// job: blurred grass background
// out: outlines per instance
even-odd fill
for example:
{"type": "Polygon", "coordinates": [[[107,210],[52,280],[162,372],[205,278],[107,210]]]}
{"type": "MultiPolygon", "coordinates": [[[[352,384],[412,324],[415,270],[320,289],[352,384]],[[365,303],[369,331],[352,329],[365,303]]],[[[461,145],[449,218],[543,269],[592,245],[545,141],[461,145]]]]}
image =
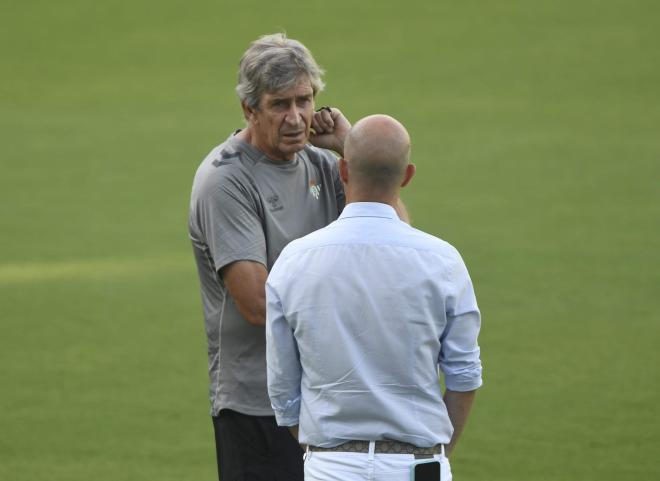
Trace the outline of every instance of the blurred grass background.
{"type": "Polygon", "coordinates": [[[211,424],[208,415],[205,343],[197,279],[187,234],[187,211],[192,175],[203,156],[243,122],[234,89],[238,59],[251,40],[262,34],[284,30],[307,45],[327,72],[327,89],[316,102],[339,106],[352,121],[378,111],[396,116],[410,129],[418,175],[404,195],[416,226],[452,242],[462,252],[474,280],[483,314],[482,349],[486,381],[452,465],[457,480],[648,480],[660,478],[659,340],[660,154],[660,5],[651,1],[570,1],[358,2],[155,1],[5,0],[0,6],[0,144],[0,480],[211,480],[216,478],[211,424]]]}

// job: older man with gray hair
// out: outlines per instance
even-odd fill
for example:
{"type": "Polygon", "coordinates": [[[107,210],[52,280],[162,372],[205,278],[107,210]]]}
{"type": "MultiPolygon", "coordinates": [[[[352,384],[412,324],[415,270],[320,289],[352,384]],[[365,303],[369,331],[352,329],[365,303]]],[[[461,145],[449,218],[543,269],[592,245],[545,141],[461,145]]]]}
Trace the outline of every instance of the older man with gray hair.
{"type": "Polygon", "coordinates": [[[288,244],[267,277],[267,346],[268,388],[277,421],[282,426],[289,426],[307,448],[305,481],[440,481],[452,481],[448,458],[462,431],[481,380],[480,350],[477,341],[480,325],[480,315],[470,277],[458,251],[448,243],[402,222],[395,212],[400,189],[410,183],[416,167],[409,162],[410,138],[405,128],[392,117],[377,114],[358,121],[348,135],[339,169],[345,189],[347,205],[338,219],[326,227],[288,244]],[[446,388],[443,396],[438,376],[439,369],[443,374],[446,388]]]}
{"type": "Polygon", "coordinates": [[[196,173],[191,194],[189,228],[200,280],[208,346],[211,412],[215,434],[219,476],[223,481],[244,480],[303,480],[302,451],[287,429],[276,426],[266,386],[265,335],[265,283],[268,272],[286,244],[335,220],[344,206],[345,197],[338,171],[337,160],[329,148],[342,155],[344,138],[351,126],[338,109],[324,108],[315,113],[315,95],[323,89],[322,71],[304,45],[281,34],[262,36],[252,43],[240,61],[237,90],[247,127],[232,134],[204,159],[196,173]]]}

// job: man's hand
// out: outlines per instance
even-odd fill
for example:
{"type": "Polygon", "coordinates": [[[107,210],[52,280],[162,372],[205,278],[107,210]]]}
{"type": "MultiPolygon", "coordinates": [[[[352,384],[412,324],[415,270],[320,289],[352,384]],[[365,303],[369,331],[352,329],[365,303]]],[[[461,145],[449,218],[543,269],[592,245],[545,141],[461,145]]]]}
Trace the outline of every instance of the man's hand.
{"type": "Polygon", "coordinates": [[[298,440],[299,430],[299,425],[294,425],[296,426],[289,426],[288,428],[292,435],[296,440],[298,440]]]}
{"type": "Polygon", "coordinates": [[[337,152],[340,156],[344,156],[344,141],[351,127],[351,125],[338,108],[323,107],[314,113],[312,120],[312,127],[313,131],[310,135],[309,139],[312,145],[322,148],[329,149],[337,152]]]}

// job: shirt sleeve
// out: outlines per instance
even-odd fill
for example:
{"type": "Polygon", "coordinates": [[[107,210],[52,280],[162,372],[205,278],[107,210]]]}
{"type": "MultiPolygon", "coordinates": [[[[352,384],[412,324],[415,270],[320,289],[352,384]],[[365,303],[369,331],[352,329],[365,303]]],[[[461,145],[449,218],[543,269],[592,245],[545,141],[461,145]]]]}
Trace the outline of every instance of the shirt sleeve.
{"type": "Polygon", "coordinates": [[[267,281],[266,288],[267,314],[266,331],[267,386],[277,423],[281,426],[293,426],[299,424],[299,420],[301,397],[301,383],[302,369],[299,358],[299,353],[293,331],[285,317],[279,296],[271,283],[267,281]]]}
{"type": "MultiPolygon", "coordinates": [[[[200,205],[198,211],[198,221],[202,230],[212,257],[216,271],[232,262],[240,260],[249,260],[259,262],[266,265],[266,242],[261,219],[258,213],[257,197],[251,190],[247,181],[242,182],[239,176],[229,172],[218,172],[211,183],[206,187],[204,195],[200,196],[200,205]]],[[[218,169],[231,169],[222,166],[218,169]]]]}
{"type": "Polygon", "coordinates": [[[447,389],[460,392],[470,391],[479,388],[482,384],[482,368],[478,341],[481,319],[472,283],[465,265],[459,255],[452,277],[452,294],[447,299],[446,308],[447,323],[441,338],[441,350],[439,358],[439,364],[445,378],[445,384],[447,389]]]}

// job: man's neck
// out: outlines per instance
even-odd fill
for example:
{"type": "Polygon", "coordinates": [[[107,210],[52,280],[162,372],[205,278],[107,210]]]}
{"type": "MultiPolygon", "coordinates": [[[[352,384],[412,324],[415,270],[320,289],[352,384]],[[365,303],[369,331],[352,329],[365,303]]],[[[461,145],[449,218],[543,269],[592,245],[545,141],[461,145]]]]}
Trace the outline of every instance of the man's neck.
{"type": "Polygon", "coordinates": [[[235,133],[235,137],[247,143],[251,143],[251,135],[249,131],[249,127],[245,127],[247,128],[241,129],[235,133]]]}
{"type": "Polygon", "coordinates": [[[399,201],[398,192],[392,193],[379,193],[353,192],[349,189],[346,190],[346,202],[347,204],[355,202],[371,202],[387,204],[396,209],[399,201]]]}

